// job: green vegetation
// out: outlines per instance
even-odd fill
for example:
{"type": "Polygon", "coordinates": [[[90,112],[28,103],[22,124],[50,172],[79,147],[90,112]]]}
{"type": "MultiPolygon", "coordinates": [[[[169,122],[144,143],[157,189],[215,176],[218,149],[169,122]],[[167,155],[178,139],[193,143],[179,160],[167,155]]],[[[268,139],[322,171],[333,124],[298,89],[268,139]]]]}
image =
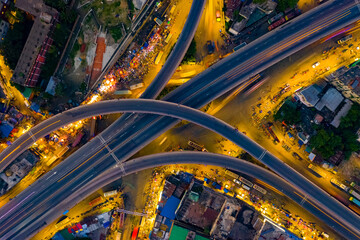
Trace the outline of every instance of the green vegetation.
{"type": "Polygon", "coordinates": [[[267,1],[268,0],[253,0],[253,3],[257,4],[261,4],[267,1]]]}
{"type": "Polygon", "coordinates": [[[121,25],[117,25],[117,26],[110,27],[109,30],[110,33],[113,38],[114,38],[115,42],[116,42],[121,39],[122,35],[121,25]]]}
{"type": "Polygon", "coordinates": [[[75,41],[75,42],[71,51],[69,55],[70,59],[74,59],[74,58],[79,50],[80,50],[80,46],[81,47],[79,43],[77,42],[79,41],[75,41]]]}
{"type": "Polygon", "coordinates": [[[287,9],[296,7],[296,6],[298,2],[298,0],[278,0],[278,4],[277,7],[279,11],[285,11],[287,9]]]}
{"type": "Polygon", "coordinates": [[[127,0],[128,6],[130,13],[130,18],[132,19],[135,9],[134,5],[132,0],[127,0]]]}
{"type": "Polygon", "coordinates": [[[82,82],[79,88],[79,91],[83,92],[84,93],[85,93],[87,88],[87,84],[84,82],[82,82]]]}
{"type": "Polygon", "coordinates": [[[334,134],[334,132],[322,129],[318,131],[316,135],[312,137],[310,141],[310,145],[320,152],[321,155],[326,159],[334,155],[337,150],[341,150],[344,146],[343,146],[341,137],[334,134]]]}
{"type": "Polygon", "coordinates": [[[225,20],[225,29],[227,32],[230,28],[233,22],[232,21],[226,22],[225,20]]]}
{"type": "Polygon", "coordinates": [[[341,135],[343,140],[344,145],[344,149],[343,149],[345,156],[347,160],[350,156],[352,152],[360,150],[360,144],[357,140],[357,136],[356,132],[359,130],[360,126],[360,105],[356,103],[354,103],[352,107],[346,116],[342,118],[339,128],[337,129],[337,133],[341,135]]]}
{"type": "Polygon", "coordinates": [[[290,100],[286,100],[284,103],[276,113],[274,116],[274,119],[278,121],[283,121],[287,124],[291,124],[290,125],[300,122],[301,118],[300,112],[297,109],[297,108],[296,104],[293,104],[290,100]]]}
{"type": "Polygon", "coordinates": [[[54,29],[54,30],[51,35],[52,39],[54,39],[53,45],[46,54],[46,61],[42,68],[42,70],[40,74],[40,79],[44,79],[48,81],[51,76],[53,75],[59,61],[62,52],[66,44],[69,33],[70,30],[64,25],[58,23],[54,29]]]}
{"type": "Polygon", "coordinates": [[[233,21],[235,22],[239,22],[245,18],[239,14],[239,10],[235,10],[233,13],[233,21]]]}
{"type": "Polygon", "coordinates": [[[61,82],[57,84],[55,88],[55,94],[56,96],[60,96],[64,95],[66,87],[64,83],[61,82]]]}
{"type": "Polygon", "coordinates": [[[320,131],[319,129],[316,135],[311,138],[310,143],[311,146],[316,148],[324,158],[328,158],[335,154],[337,150],[338,151],[343,151],[346,159],[350,157],[352,152],[360,150],[360,144],[357,140],[357,136],[356,132],[360,127],[360,105],[355,103],[354,104],[348,113],[346,117],[342,118],[339,128],[333,129],[325,130],[323,126],[319,126],[320,131]]]}
{"type": "MultiPolygon", "coordinates": [[[[89,7],[93,9],[96,14],[97,17],[101,24],[104,24],[106,28],[119,25],[122,21],[125,25],[129,25],[130,23],[130,19],[129,21],[128,16],[129,14],[131,19],[134,12],[134,10],[131,11],[130,8],[131,7],[129,1],[132,3],[132,1],[130,0],[115,0],[111,2],[100,0],[93,0],[89,6],[89,7]]],[[[134,9],[134,6],[132,5],[133,9],[134,9]]]]}
{"type": "Polygon", "coordinates": [[[196,60],[195,56],[196,54],[196,43],[194,39],[193,39],[184,57],[182,61],[182,63],[193,62],[197,61],[196,60]]]}
{"type": "Polygon", "coordinates": [[[19,59],[23,48],[25,44],[33,23],[31,20],[26,19],[26,17],[21,15],[24,14],[20,11],[16,11],[16,16],[22,16],[21,19],[22,21],[14,23],[12,27],[8,31],[6,37],[0,45],[0,52],[4,57],[5,64],[9,66],[13,70],[14,70],[19,59]]]}
{"type": "Polygon", "coordinates": [[[166,87],[161,91],[159,95],[156,99],[159,100],[166,95],[177,88],[177,86],[169,86],[167,87],[166,87]]]}
{"type": "Polygon", "coordinates": [[[25,87],[19,84],[12,81],[10,81],[11,86],[15,87],[18,91],[22,93],[23,92],[25,91],[25,87]]]}
{"type": "Polygon", "coordinates": [[[51,7],[56,9],[60,14],[60,22],[67,25],[67,27],[72,27],[72,26],[76,19],[77,15],[76,11],[67,7],[67,6],[63,0],[44,0],[45,4],[51,7]]]}

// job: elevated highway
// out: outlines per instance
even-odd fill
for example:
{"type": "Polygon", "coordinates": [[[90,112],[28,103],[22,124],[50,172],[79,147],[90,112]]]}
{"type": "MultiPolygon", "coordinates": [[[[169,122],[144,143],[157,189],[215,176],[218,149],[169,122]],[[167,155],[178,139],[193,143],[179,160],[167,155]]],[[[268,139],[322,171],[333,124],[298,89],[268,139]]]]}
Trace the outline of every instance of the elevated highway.
{"type": "MultiPolygon", "coordinates": [[[[167,102],[142,99],[130,99],[126,100],[118,100],[106,101],[79,107],[66,111],[52,118],[52,127],[61,122],[66,123],[73,121],[64,119],[79,119],[79,116],[87,117],[91,114],[97,115],[106,113],[125,112],[136,112],[152,114],[160,114],[175,118],[180,118],[194,123],[214,131],[233,142],[262,162],[292,185],[294,190],[304,196],[316,207],[335,222],[337,221],[339,226],[347,237],[351,235],[360,239],[360,217],[355,214],[343,205],[300,174],[233,127],[214,117],[189,107],[167,102]]],[[[99,163],[92,160],[94,156],[84,155],[77,158],[88,157],[87,162],[77,161],[66,164],[62,163],[41,178],[0,209],[0,225],[6,227],[0,229],[0,239],[15,239],[28,233],[32,230],[36,231],[37,227],[41,228],[45,224],[39,220],[42,216],[62,202],[72,195],[77,195],[79,189],[89,181],[106,171],[110,166],[115,164],[123,174],[127,173],[124,163],[119,161],[120,156],[111,150],[105,139],[100,135],[91,140],[101,149],[105,149],[107,154],[96,151],[104,157],[108,154],[112,157],[112,162],[99,163]]],[[[46,134],[40,129],[35,137],[40,137],[40,134],[46,134]]],[[[43,130],[48,131],[50,127],[43,130]]]]}
{"type": "MultiPolygon", "coordinates": [[[[320,7],[308,12],[264,36],[211,67],[171,93],[163,99],[180,103],[197,108],[202,106],[228,91],[240,83],[245,81],[248,77],[265,69],[280,60],[327,35],[331,32],[341,28],[359,19],[359,9],[354,0],[339,0],[328,2],[320,7]]],[[[164,131],[176,124],[177,120],[173,118],[150,115],[134,115],[126,116],[112,125],[102,133],[98,139],[90,142],[66,160],[61,165],[66,166],[61,173],[69,179],[81,178],[85,182],[92,179],[96,174],[100,174],[114,165],[114,155],[119,163],[125,160],[164,131]],[[73,162],[77,167],[76,171],[72,171],[73,162]],[[99,147],[103,143],[107,143],[107,147],[99,147]]],[[[19,149],[10,148],[4,155],[0,155],[0,169],[12,158],[14,153],[19,154],[19,149]]],[[[56,188],[49,188],[49,193],[54,192],[56,188]]],[[[67,186],[72,185],[71,179],[67,186]]],[[[266,154],[261,158],[266,159],[266,154]]],[[[28,194],[36,194],[31,192],[28,194]]]]}

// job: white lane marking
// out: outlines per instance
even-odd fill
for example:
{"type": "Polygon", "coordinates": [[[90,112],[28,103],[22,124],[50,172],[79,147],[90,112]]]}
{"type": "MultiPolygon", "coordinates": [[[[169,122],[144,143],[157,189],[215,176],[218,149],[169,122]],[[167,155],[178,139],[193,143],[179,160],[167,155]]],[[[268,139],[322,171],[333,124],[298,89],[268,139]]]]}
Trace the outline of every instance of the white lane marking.
{"type": "Polygon", "coordinates": [[[305,195],[300,203],[300,205],[303,205],[307,199],[307,195],[305,195]]]}
{"type": "Polygon", "coordinates": [[[80,183],[78,184],[73,188],[71,189],[74,190],[80,188],[82,184],[88,181],[93,175],[92,173],[91,175],[84,180],[80,183]]]}
{"type": "Polygon", "coordinates": [[[113,157],[117,164],[115,165],[120,168],[123,173],[125,173],[125,170],[122,163],[117,157],[112,150],[108,145],[105,139],[100,135],[98,135],[98,136],[100,140],[109,152],[112,157],[113,157]]]}
{"type": "Polygon", "coordinates": [[[36,142],[38,140],[36,138],[31,131],[32,130],[28,130],[28,133],[29,135],[33,140],[34,141],[36,142]]]}
{"type": "Polygon", "coordinates": [[[0,217],[0,219],[1,219],[11,212],[12,210],[18,206],[27,199],[35,193],[36,192],[33,192],[30,194],[25,198],[17,204],[7,212],[3,215],[0,217]]]}
{"type": "Polygon", "coordinates": [[[53,174],[46,178],[46,180],[47,180],[56,174],[57,173],[56,170],[53,174]]]}
{"type": "Polygon", "coordinates": [[[266,154],[266,153],[269,151],[265,150],[264,151],[260,156],[258,159],[258,160],[262,160],[262,159],[266,154]]]}

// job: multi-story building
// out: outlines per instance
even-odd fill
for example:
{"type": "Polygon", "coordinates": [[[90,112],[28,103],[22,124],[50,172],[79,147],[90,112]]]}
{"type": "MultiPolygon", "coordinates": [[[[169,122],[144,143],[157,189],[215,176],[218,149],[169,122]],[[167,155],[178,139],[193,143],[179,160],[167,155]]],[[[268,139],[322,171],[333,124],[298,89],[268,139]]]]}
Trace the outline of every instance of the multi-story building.
{"type": "Polygon", "coordinates": [[[24,86],[32,87],[36,86],[38,80],[40,75],[42,66],[45,62],[45,55],[53,43],[53,39],[51,39],[50,34],[57,20],[58,12],[54,9],[47,6],[40,0],[18,0],[15,5],[16,7],[29,13],[34,16],[34,22],[26,42],[16,66],[11,80],[14,82],[24,86]]]}
{"type": "Polygon", "coordinates": [[[339,69],[335,72],[328,76],[327,75],[327,80],[332,84],[340,91],[341,91],[344,96],[355,102],[360,103],[360,68],[359,66],[355,66],[350,68],[344,67],[343,67],[339,69]]]}

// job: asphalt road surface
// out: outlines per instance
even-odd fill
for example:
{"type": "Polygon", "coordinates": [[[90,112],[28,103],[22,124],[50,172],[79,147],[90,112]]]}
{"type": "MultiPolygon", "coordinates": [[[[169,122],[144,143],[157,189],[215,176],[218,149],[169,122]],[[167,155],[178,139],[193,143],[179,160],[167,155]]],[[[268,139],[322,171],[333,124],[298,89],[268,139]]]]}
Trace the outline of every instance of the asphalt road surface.
{"type": "MultiPolygon", "coordinates": [[[[129,99],[103,102],[82,106],[58,115],[62,118],[72,118],[78,114],[89,114],[90,110],[114,112],[118,111],[151,113],[160,114],[187,120],[214,131],[233,142],[275,171],[288,182],[293,185],[293,189],[303,194],[297,196],[306,200],[326,216],[333,221],[333,227],[341,228],[340,233],[347,237],[351,235],[359,238],[360,218],[346,207],[287,165],[266,150],[233,127],[224,122],[198,110],[172,103],[160,101],[143,99],[137,100],[129,99]]],[[[87,161],[78,165],[75,161],[70,165],[60,164],[0,209],[0,225],[5,227],[0,230],[0,239],[18,239],[30,236],[47,223],[41,218],[48,211],[54,208],[63,201],[69,203],[74,197],[79,196],[78,189],[85,185],[90,180],[104,172],[108,166],[98,165],[92,155],[87,161]],[[71,169],[70,173],[63,175],[71,169]],[[67,181],[71,175],[71,180],[67,181]],[[70,195],[70,199],[65,199],[70,195]]],[[[104,139],[101,137],[92,139],[101,149],[106,149],[114,159],[111,165],[118,161],[117,155],[112,152],[104,139]]],[[[127,173],[123,163],[118,162],[119,172],[127,173]]],[[[106,157],[105,153],[101,152],[102,156],[106,157]]],[[[210,164],[206,160],[202,163],[210,164]]],[[[54,122],[58,122],[55,117],[54,122]]]]}
{"type": "MultiPolygon", "coordinates": [[[[192,4],[187,20],[179,37],[172,51],[163,67],[156,77],[143,93],[141,98],[155,98],[161,91],[170,79],[178,66],[181,62],[195,34],[198,25],[200,21],[206,0],[195,0],[192,4]]],[[[32,140],[34,140],[33,134],[37,135],[37,131],[41,128],[33,128],[14,142],[13,144],[0,153],[0,171],[3,171],[11,162],[31,145],[32,140]]],[[[57,123],[43,121],[47,124],[41,124],[42,128],[47,128],[49,134],[52,130],[57,129],[60,123],[54,126],[52,125],[57,123]]],[[[124,122],[128,115],[126,115],[119,119],[124,122]]]]}
{"type": "MultiPolygon", "coordinates": [[[[274,63],[286,57],[292,53],[330,33],[358,19],[360,15],[354,1],[332,1],[301,16],[255,41],[205,71],[164,98],[169,101],[180,102],[193,107],[200,107],[231,89],[252,75],[263,70],[274,63]]],[[[73,169],[70,165],[75,162],[77,170],[81,169],[81,175],[76,176],[71,173],[66,177],[72,180],[81,178],[85,182],[92,178],[91,172],[95,167],[99,172],[104,171],[114,164],[114,155],[120,161],[127,158],[164,131],[175,124],[176,120],[169,118],[159,118],[155,116],[149,116],[137,115],[119,125],[119,121],[106,130],[95,140],[90,142],[62,163],[59,167],[69,166],[62,169],[69,171],[73,169]],[[108,148],[100,148],[98,142],[102,139],[108,142],[108,148]],[[116,150],[112,157],[109,153],[109,149],[116,150]],[[87,165],[96,160],[97,164],[87,165]],[[136,125],[132,124],[136,121],[136,125]]],[[[66,174],[61,171],[62,176],[66,174]]]]}
{"type": "Polygon", "coordinates": [[[146,88],[145,92],[141,96],[141,98],[154,98],[158,95],[168,82],[180,64],[186,52],[190,45],[200,21],[201,17],[203,11],[205,6],[206,0],[194,0],[188,16],[184,26],[185,31],[183,30],[180,35],[177,41],[168,58],[160,71],[150,85],[146,88]]]}
{"type": "MultiPolygon", "coordinates": [[[[243,82],[250,76],[263,70],[300,49],[336,30],[359,19],[360,15],[359,9],[353,0],[349,0],[343,1],[340,0],[328,2],[320,7],[306,13],[260,38],[246,46],[230,56],[211,67],[171,93],[163,99],[167,101],[176,102],[196,108],[199,108],[243,82]]],[[[0,153],[0,170],[2,170],[26,149],[20,146],[21,141],[15,141],[13,144],[0,153]]],[[[102,133],[107,138],[112,139],[121,137],[123,139],[130,136],[127,134],[114,134],[115,130],[121,128],[125,131],[126,122],[133,122],[140,116],[123,117],[118,120],[102,133]]],[[[145,122],[149,123],[156,119],[152,116],[142,117],[141,122],[145,122]]],[[[146,124],[139,124],[136,129],[139,129],[146,124]]],[[[84,150],[88,147],[84,146],[84,150]]]]}

